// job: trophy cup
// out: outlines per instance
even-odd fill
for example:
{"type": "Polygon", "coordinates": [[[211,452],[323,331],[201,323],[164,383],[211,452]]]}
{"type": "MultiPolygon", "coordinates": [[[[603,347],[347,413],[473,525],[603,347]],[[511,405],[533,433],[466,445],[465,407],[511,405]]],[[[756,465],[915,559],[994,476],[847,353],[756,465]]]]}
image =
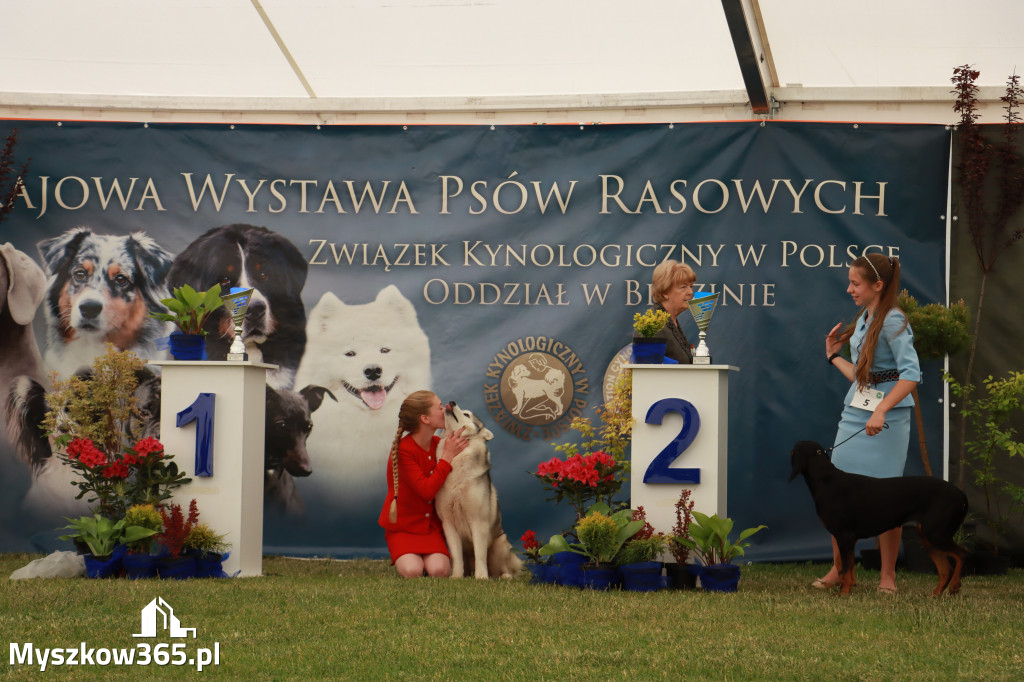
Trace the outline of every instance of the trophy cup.
{"type": "Polygon", "coordinates": [[[717,303],[718,293],[701,292],[695,294],[688,307],[699,330],[699,344],[693,357],[693,365],[710,365],[712,361],[709,349],[705,341],[707,330],[717,303]]]}
{"type": "Polygon", "coordinates": [[[252,288],[246,289],[231,287],[230,293],[221,297],[225,306],[231,315],[234,325],[234,337],[228,353],[226,359],[233,362],[247,361],[248,357],[242,340],[243,324],[245,313],[254,291],[252,288]]]}

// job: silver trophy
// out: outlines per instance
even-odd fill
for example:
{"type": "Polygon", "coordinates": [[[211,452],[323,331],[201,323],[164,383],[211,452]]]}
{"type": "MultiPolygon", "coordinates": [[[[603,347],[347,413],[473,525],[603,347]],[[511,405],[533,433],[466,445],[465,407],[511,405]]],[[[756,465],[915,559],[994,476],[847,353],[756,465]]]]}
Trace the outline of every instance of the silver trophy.
{"type": "Polygon", "coordinates": [[[695,294],[688,307],[699,330],[700,341],[693,358],[693,365],[710,365],[712,361],[710,351],[706,343],[706,331],[710,323],[717,301],[719,294],[702,292],[695,294]]]}
{"type": "Polygon", "coordinates": [[[234,325],[234,337],[228,353],[226,359],[234,362],[247,361],[248,357],[242,337],[244,317],[254,289],[231,288],[231,293],[221,297],[225,306],[231,315],[234,325]]]}

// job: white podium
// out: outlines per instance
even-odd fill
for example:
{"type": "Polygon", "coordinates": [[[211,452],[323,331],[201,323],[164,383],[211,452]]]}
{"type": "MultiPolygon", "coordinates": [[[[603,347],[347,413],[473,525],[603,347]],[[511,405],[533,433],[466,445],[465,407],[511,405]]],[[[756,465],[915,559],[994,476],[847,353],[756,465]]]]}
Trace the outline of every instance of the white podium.
{"type": "Polygon", "coordinates": [[[670,533],[675,523],[675,504],[683,488],[690,488],[695,510],[710,515],[727,516],[728,381],[730,372],[739,371],[737,367],[725,365],[634,365],[628,365],[632,372],[632,412],[634,420],[631,451],[631,508],[643,506],[648,520],[658,532],[670,533]]]}
{"type": "Polygon", "coordinates": [[[231,545],[230,555],[223,565],[228,575],[262,576],[264,445],[265,433],[266,371],[277,366],[252,362],[202,361],[162,361],[149,363],[162,367],[161,441],[176,463],[193,481],[174,490],[174,500],[186,512],[192,498],[197,500],[200,521],[204,521],[216,532],[224,534],[231,545]]]}

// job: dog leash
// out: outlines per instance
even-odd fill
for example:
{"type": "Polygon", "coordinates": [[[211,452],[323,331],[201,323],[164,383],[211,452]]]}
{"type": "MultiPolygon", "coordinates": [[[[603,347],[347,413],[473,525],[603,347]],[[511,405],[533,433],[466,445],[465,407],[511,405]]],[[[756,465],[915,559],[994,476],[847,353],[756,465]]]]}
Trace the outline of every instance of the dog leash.
{"type": "MultiPolygon", "coordinates": [[[[836,448],[850,440],[860,433],[866,430],[866,425],[865,427],[857,431],[849,437],[840,442],[828,449],[833,452],[836,448]]],[[[883,430],[889,428],[889,424],[885,423],[883,426],[883,430]]]]}

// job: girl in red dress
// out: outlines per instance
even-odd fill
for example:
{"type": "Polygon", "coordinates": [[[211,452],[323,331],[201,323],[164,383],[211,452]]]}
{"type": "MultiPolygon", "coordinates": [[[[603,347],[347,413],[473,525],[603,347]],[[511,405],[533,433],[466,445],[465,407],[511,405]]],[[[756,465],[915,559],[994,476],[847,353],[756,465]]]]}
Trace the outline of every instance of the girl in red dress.
{"type": "Polygon", "coordinates": [[[446,440],[443,452],[438,456],[437,450],[440,439],[434,432],[445,427],[445,409],[439,397],[430,391],[417,391],[407,397],[400,408],[398,428],[388,460],[389,488],[378,523],[384,528],[392,563],[402,577],[420,577],[425,573],[432,577],[447,577],[450,573],[450,558],[440,521],[434,508],[434,498],[452,469],[451,461],[468,445],[461,428],[446,440]]]}

